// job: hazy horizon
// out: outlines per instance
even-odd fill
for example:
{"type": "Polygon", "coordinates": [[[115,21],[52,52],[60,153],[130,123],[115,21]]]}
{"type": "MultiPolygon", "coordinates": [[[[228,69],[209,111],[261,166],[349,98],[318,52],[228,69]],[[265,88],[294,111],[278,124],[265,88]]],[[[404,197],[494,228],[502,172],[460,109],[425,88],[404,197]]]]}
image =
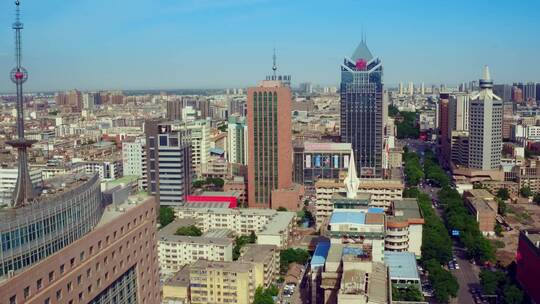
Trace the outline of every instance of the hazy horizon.
{"type": "MultiPolygon", "coordinates": [[[[339,82],[339,66],[345,56],[350,56],[361,39],[362,31],[366,33],[368,45],[372,53],[382,59],[384,68],[384,83],[393,88],[400,82],[447,84],[451,86],[480,78],[483,65],[489,64],[495,83],[539,81],[540,62],[536,58],[540,43],[536,33],[540,25],[540,1],[522,1],[519,6],[507,1],[461,1],[443,2],[421,1],[344,1],[186,0],[181,2],[172,0],[95,1],[21,0],[22,20],[26,24],[22,34],[23,50],[23,65],[29,70],[29,79],[25,86],[25,92],[65,90],[75,88],[83,90],[105,90],[110,89],[143,90],[212,89],[247,87],[255,84],[271,72],[273,47],[277,49],[279,73],[292,75],[293,83],[308,82],[336,87],[339,82]]],[[[14,17],[14,1],[2,1],[0,8],[0,92],[15,92],[8,75],[14,65],[12,24],[14,17]]]]}

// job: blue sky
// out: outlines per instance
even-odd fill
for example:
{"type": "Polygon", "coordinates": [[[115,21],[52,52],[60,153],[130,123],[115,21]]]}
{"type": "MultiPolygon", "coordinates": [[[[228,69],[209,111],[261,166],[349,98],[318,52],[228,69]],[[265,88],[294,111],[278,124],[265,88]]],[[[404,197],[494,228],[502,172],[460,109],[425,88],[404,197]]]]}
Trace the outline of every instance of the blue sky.
{"type": "MultiPolygon", "coordinates": [[[[540,1],[493,1],[347,0],[320,1],[282,0],[21,0],[25,27],[23,32],[24,64],[31,74],[26,85],[27,90],[95,89],[160,89],[241,87],[252,85],[271,72],[272,47],[277,47],[279,71],[292,75],[294,83],[306,81],[335,86],[339,81],[339,66],[344,56],[350,56],[361,38],[362,27],[366,33],[368,44],[373,54],[382,58],[385,70],[384,81],[391,86],[401,81],[454,84],[479,78],[483,64],[489,64],[495,82],[526,81],[540,81],[540,35],[540,1]]],[[[13,65],[13,1],[1,0],[0,5],[0,92],[14,91],[8,75],[13,65]]]]}

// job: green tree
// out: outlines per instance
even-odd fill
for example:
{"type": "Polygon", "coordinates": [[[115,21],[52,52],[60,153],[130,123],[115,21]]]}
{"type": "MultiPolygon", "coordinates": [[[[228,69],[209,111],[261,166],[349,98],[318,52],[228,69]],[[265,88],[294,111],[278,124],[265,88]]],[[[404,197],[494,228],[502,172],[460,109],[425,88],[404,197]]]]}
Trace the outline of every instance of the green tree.
{"type": "Polygon", "coordinates": [[[222,132],[227,132],[228,128],[228,126],[229,125],[225,124],[218,127],[218,129],[222,132]]]}
{"type": "Polygon", "coordinates": [[[297,249],[293,248],[289,248],[289,249],[282,250],[280,253],[280,271],[283,273],[287,272],[288,268],[291,263],[305,264],[309,258],[310,256],[308,252],[306,250],[298,248],[297,249]]]}
{"type": "Polygon", "coordinates": [[[424,299],[422,294],[418,287],[414,285],[410,285],[403,288],[397,288],[397,287],[393,285],[392,288],[392,299],[395,301],[411,301],[416,302],[423,301],[424,299]]]}
{"type": "Polygon", "coordinates": [[[523,297],[524,299],[523,292],[516,285],[510,284],[504,287],[503,294],[504,303],[509,304],[519,304],[523,302],[523,297]]]}
{"type": "Polygon", "coordinates": [[[443,303],[447,303],[451,297],[456,297],[459,287],[459,285],[455,277],[449,271],[444,269],[436,260],[430,260],[425,263],[425,267],[429,274],[429,279],[434,289],[434,293],[435,297],[439,302],[443,303]]]}
{"type": "Polygon", "coordinates": [[[258,287],[257,288],[254,297],[254,299],[253,304],[274,304],[274,302],[272,297],[269,293],[268,294],[264,288],[260,286],[258,287]]]}
{"type": "Polygon", "coordinates": [[[200,236],[202,235],[202,231],[197,227],[193,225],[189,225],[191,226],[186,226],[178,228],[175,233],[175,235],[184,236],[200,236]]]}
{"type": "Polygon", "coordinates": [[[502,200],[508,200],[510,196],[509,193],[508,189],[504,188],[500,188],[497,192],[496,196],[502,200]]]}
{"type": "Polygon", "coordinates": [[[495,295],[501,283],[505,281],[505,274],[499,271],[482,270],[480,273],[480,282],[484,291],[485,294],[490,295],[495,295]]]}
{"type": "Polygon", "coordinates": [[[164,227],[173,221],[175,217],[174,212],[174,210],[170,207],[165,206],[161,206],[159,210],[159,216],[158,220],[162,228],[164,227]]]}
{"type": "Polygon", "coordinates": [[[520,188],[519,193],[520,191],[521,196],[527,198],[533,195],[533,194],[529,186],[522,186],[524,187],[520,188]]]}
{"type": "Polygon", "coordinates": [[[247,235],[236,237],[235,241],[235,245],[233,249],[233,260],[237,260],[240,256],[242,247],[243,247],[247,244],[252,244],[256,243],[257,238],[254,232],[252,230],[250,234],[251,235],[247,235]]]}
{"type": "Polygon", "coordinates": [[[398,108],[395,105],[391,104],[388,107],[388,115],[391,117],[395,117],[399,112],[398,108]]]}

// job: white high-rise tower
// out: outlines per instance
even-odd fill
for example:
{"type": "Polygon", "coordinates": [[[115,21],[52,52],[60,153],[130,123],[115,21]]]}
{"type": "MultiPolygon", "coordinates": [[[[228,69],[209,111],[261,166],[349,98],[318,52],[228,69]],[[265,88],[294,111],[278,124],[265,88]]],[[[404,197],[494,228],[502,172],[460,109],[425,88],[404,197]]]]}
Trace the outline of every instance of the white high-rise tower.
{"type": "Polygon", "coordinates": [[[469,145],[469,167],[484,170],[494,170],[499,169],[500,165],[502,145],[502,123],[503,103],[500,97],[496,96],[493,92],[493,82],[491,79],[488,66],[484,66],[483,78],[479,80],[480,91],[472,94],[471,96],[469,116],[470,120],[469,127],[470,134],[469,145]]]}

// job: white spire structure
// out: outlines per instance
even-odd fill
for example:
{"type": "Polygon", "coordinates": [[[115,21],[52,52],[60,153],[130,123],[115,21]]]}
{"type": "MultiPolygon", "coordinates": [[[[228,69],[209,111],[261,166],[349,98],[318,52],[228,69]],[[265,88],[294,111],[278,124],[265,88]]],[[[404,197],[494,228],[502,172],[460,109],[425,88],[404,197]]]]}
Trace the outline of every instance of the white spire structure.
{"type": "Polygon", "coordinates": [[[482,78],[479,82],[480,90],[481,91],[476,92],[471,95],[471,99],[488,100],[501,100],[501,98],[495,95],[493,91],[493,82],[491,78],[490,71],[488,65],[485,65],[483,69],[482,78]]]}
{"type": "Polygon", "coordinates": [[[346,177],[344,181],[346,188],[347,194],[347,198],[356,198],[357,193],[360,183],[360,181],[357,175],[355,162],[354,157],[354,153],[351,149],[351,155],[349,164],[347,177],[346,177]]]}

